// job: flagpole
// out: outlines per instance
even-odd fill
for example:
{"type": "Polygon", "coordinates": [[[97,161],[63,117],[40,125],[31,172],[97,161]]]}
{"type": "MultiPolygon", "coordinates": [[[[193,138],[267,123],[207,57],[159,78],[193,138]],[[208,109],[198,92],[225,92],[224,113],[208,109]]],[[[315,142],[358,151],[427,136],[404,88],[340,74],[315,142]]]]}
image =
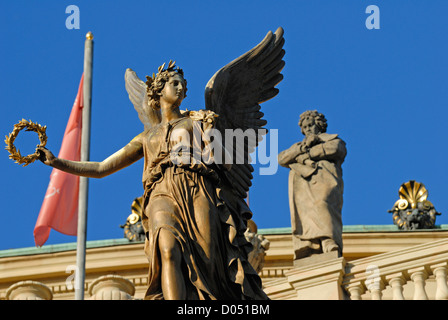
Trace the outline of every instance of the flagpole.
{"type": "MultiPolygon", "coordinates": [[[[80,177],[79,191],[78,210],[77,245],[77,251],[76,258],[77,267],[75,277],[75,300],[84,300],[85,276],[86,245],[88,190],[88,177],[80,177]]],[[[86,35],[84,57],[84,65],[83,102],[82,127],[81,150],[81,161],[88,161],[90,154],[90,129],[91,107],[92,79],[93,53],[93,34],[89,31],[86,35]]]]}

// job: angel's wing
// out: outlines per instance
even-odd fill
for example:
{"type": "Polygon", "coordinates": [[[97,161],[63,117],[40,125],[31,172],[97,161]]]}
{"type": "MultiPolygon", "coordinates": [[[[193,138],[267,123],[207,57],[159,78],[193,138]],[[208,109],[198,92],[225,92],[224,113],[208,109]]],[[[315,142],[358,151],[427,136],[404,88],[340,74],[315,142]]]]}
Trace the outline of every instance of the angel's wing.
{"type": "Polygon", "coordinates": [[[129,95],[129,97],[135,109],[138,113],[139,118],[144,125],[145,129],[148,129],[161,122],[161,118],[160,111],[156,111],[148,105],[148,97],[146,91],[146,83],[141,80],[132,69],[128,68],[125,73],[125,87],[129,95]]]}
{"type": "MultiPolygon", "coordinates": [[[[213,111],[219,115],[216,127],[221,133],[223,141],[225,138],[225,129],[257,132],[252,142],[246,139],[244,155],[236,148],[237,144],[232,143],[234,149],[232,154],[233,162],[232,168],[227,174],[236,194],[245,198],[251,184],[253,168],[251,164],[249,155],[253,152],[267,130],[261,130],[268,122],[262,119],[264,115],[260,110],[260,104],[276,96],[279,91],[275,86],[284,78],[280,72],[286,63],[282,60],[285,53],[284,48],[283,28],[279,27],[274,34],[270,30],[262,41],[254,48],[220,69],[209,81],[205,90],[205,102],[206,108],[213,111]]],[[[229,145],[224,141],[224,146],[229,145]]]]}

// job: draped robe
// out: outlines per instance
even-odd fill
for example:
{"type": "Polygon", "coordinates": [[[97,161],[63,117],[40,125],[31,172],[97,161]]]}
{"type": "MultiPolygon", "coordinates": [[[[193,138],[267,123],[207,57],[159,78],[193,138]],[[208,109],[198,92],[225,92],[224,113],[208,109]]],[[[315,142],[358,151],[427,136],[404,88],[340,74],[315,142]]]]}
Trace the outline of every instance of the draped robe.
{"type": "Polygon", "coordinates": [[[149,259],[149,284],[145,299],[163,299],[161,284],[161,261],[158,249],[158,236],[162,228],[172,233],[182,249],[182,267],[188,299],[214,300],[219,299],[268,299],[263,291],[260,278],[248,261],[247,256],[252,248],[251,244],[245,239],[246,221],[253,215],[244,200],[235,197],[222,181],[219,172],[225,169],[213,162],[213,152],[204,152],[200,158],[196,155],[204,150],[204,123],[187,117],[160,124],[144,133],[144,161],[143,183],[145,192],[144,197],[144,212],[142,221],[146,236],[145,252],[149,259]],[[152,209],[158,200],[175,209],[167,213],[152,209]],[[183,145],[191,148],[179,148],[180,138],[173,138],[180,132],[188,135],[183,145]]]}

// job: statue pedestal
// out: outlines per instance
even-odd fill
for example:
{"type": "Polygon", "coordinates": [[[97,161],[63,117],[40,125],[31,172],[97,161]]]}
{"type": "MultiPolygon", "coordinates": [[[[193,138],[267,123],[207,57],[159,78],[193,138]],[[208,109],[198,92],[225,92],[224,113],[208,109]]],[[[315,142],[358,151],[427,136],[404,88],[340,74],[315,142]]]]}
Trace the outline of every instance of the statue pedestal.
{"type": "Polygon", "coordinates": [[[287,280],[297,293],[297,300],[342,300],[346,299],[345,294],[341,287],[342,280],[345,273],[345,266],[346,262],[344,258],[338,256],[337,251],[324,254],[316,255],[294,261],[294,268],[285,273],[287,280]]]}
{"type": "Polygon", "coordinates": [[[90,287],[89,292],[91,296],[88,300],[131,300],[135,292],[135,287],[131,281],[121,276],[112,274],[112,275],[101,276],[91,283],[90,287]]]}
{"type": "Polygon", "coordinates": [[[326,253],[312,255],[312,256],[304,258],[293,260],[293,264],[295,268],[300,268],[300,267],[313,265],[330,260],[336,259],[340,256],[338,256],[338,252],[334,251],[326,253]]]}
{"type": "Polygon", "coordinates": [[[12,285],[13,286],[9,287],[6,293],[6,300],[52,300],[53,296],[52,291],[47,286],[42,283],[36,281],[28,280],[26,281],[21,281],[12,285]]]}

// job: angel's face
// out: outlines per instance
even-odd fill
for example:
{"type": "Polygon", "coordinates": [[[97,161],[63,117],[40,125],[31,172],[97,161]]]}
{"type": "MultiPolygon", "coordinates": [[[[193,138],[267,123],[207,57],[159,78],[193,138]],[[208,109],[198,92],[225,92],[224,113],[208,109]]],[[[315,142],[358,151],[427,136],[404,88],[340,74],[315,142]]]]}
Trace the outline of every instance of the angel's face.
{"type": "Polygon", "coordinates": [[[185,97],[186,88],[184,79],[181,75],[177,73],[173,73],[173,74],[165,84],[161,92],[160,98],[161,102],[163,101],[171,105],[180,106],[181,102],[185,97]]]}

